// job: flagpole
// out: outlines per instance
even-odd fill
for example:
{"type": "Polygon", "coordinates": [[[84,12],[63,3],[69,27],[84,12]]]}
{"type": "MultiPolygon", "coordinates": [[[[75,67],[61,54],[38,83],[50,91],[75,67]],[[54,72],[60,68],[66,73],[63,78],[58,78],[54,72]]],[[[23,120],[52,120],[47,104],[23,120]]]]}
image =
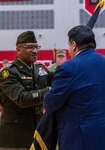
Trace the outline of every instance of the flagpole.
{"type": "Polygon", "coordinates": [[[102,0],[100,1],[99,2],[96,6],[94,13],[86,25],[87,26],[91,28],[92,30],[95,24],[97,19],[102,7],[105,5],[105,0],[102,0]]]}

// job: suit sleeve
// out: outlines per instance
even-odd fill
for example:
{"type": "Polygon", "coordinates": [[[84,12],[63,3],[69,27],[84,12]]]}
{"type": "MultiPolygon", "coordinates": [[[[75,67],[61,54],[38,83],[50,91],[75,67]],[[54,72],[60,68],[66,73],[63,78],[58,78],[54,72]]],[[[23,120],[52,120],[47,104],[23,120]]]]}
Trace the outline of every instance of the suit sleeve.
{"type": "Polygon", "coordinates": [[[57,67],[54,77],[51,88],[51,90],[44,95],[44,106],[47,112],[50,113],[58,110],[63,107],[66,103],[70,94],[71,94],[72,90],[70,86],[71,84],[70,85],[71,79],[70,74],[68,74],[64,71],[63,67],[59,66],[60,67],[57,67]]]}

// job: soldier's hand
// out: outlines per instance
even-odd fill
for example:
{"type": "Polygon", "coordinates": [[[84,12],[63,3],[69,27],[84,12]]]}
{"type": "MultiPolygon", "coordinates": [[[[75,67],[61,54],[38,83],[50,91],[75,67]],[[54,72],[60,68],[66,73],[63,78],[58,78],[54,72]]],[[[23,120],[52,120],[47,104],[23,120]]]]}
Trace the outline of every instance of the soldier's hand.
{"type": "Polygon", "coordinates": [[[39,96],[41,98],[43,98],[44,94],[50,90],[50,87],[48,87],[38,90],[39,96]]]}

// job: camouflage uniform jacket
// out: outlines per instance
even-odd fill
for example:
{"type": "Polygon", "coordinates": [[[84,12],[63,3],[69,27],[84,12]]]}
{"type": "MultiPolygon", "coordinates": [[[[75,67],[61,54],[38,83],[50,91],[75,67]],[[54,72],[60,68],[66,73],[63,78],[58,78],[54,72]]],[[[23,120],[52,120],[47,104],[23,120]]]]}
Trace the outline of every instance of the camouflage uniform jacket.
{"type": "Polygon", "coordinates": [[[48,65],[48,70],[52,72],[55,72],[57,66],[56,63],[51,64],[49,67],[48,65]]]}

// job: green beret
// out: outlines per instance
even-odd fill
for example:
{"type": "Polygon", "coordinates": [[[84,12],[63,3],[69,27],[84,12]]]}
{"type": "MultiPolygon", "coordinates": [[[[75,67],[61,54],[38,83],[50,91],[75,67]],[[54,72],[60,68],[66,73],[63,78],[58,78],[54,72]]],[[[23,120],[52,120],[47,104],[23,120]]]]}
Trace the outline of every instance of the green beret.
{"type": "Polygon", "coordinates": [[[36,39],[33,31],[28,31],[21,33],[17,38],[16,45],[20,44],[21,43],[37,43],[37,40],[36,39]]]}

